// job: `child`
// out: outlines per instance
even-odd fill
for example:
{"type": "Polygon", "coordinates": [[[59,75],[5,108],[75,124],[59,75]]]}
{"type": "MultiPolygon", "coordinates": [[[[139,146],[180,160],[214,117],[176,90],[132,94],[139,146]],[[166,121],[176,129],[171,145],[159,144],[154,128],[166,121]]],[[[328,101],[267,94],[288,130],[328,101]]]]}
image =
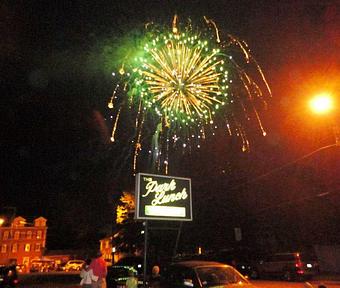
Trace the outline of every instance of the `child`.
{"type": "Polygon", "coordinates": [[[92,281],[97,281],[98,279],[98,277],[94,275],[92,269],[89,268],[91,261],[90,259],[87,259],[80,273],[80,276],[82,279],[80,283],[80,285],[84,288],[91,288],[92,286],[92,281]]]}
{"type": "Polygon", "coordinates": [[[126,281],[126,288],[137,288],[138,286],[138,280],[135,276],[134,272],[131,269],[129,272],[129,276],[127,280],[126,281]]]}

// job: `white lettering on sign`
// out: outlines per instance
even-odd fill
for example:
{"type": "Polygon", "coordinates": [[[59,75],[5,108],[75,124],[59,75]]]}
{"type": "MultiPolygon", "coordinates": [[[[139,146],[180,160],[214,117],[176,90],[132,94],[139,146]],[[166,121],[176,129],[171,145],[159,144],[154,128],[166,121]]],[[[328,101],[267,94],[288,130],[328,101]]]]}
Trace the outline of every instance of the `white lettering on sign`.
{"type": "Polygon", "coordinates": [[[183,187],[182,191],[170,193],[166,193],[170,191],[171,192],[175,190],[176,188],[176,182],[173,178],[169,183],[158,184],[158,182],[154,180],[151,179],[153,178],[144,178],[144,180],[148,181],[148,182],[145,187],[147,191],[146,192],[142,197],[147,197],[150,193],[154,193],[154,198],[151,203],[152,206],[155,206],[168,203],[186,199],[188,196],[188,194],[185,187],[184,189],[183,187]]]}
{"type": "Polygon", "coordinates": [[[149,181],[146,186],[146,190],[147,190],[146,194],[142,195],[142,197],[146,197],[151,193],[161,193],[175,190],[176,188],[176,183],[174,179],[172,179],[170,183],[158,184],[158,182],[157,181],[153,181],[152,178],[146,178],[147,181],[149,181]]]}

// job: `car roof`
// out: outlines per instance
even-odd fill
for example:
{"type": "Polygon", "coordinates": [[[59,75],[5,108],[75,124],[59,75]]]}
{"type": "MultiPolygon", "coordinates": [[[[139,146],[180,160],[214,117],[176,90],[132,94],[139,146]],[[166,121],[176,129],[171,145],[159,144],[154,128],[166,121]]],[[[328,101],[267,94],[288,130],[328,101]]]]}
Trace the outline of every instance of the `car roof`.
{"type": "Polygon", "coordinates": [[[231,266],[218,262],[210,261],[196,260],[193,260],[189,261],[181,261],[173,263],[172,264],[172,265],[177,266],[182,266],[190,268],[202,267],[211,266],[218,266],[229,267],[231,266]]]}

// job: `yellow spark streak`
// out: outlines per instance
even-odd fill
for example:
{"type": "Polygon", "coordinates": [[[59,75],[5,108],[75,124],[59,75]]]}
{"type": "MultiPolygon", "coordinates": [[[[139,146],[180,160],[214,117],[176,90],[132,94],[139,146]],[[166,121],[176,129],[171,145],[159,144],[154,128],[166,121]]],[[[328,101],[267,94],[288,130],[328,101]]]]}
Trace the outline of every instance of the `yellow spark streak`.
{"type": "Polygon", "coordinates": [[[216,39],[217,43],[221,43],[220,42],[219,32],[216,24],[213,20],[209,19],[205,16],[204,17],[204,18],[207,24],[211,24],[210,23],[214,26],[216,35],[216,39]]]}
{"type": "Polygon", "coordinates": [[[136,119],[135,122],[135,128],[138,128],[139,121],[139,117],[142,109],[142,102],[140,99],[139,106],[136,119]]]}
{"type": "Polygon", "coordinates": [[[123,106],[121,106],[118,111],[115,121],[112,132],[111,137],[111,141],[114,142],[115,142],[115,135],[117,127],[117,126],[119,119],[122,107],[123,106]]]}
{"type": "Polygon", "coordinates": [[[140,125],[139,130],[135,147],[133,162],[133,173],[137,172],[136,171],[137,161],[138,153],[142,148],[140,141],[141,139],[142,130],[144,122],[144,115],[140,125]]]}
{"type": "Polygon", "coordinates": [[[238,45],[244,54],[245,57],[247,62],[249,62],[250,54],[249,56],[248,50],[244,47],[246,46],[247,48],[247,45],[243,43],[235,37],[233,35],[229,34],[228,33],[228,37],[232,40],[232,42],[236,43],[236,45],[238,45]]]}
{"type": "Polygon", "coordinates": [[[113,92],[109,102],[108,105],[109,108],[112,109],[114,108],[114,101],[115,95],[119,86],[119,84],[117,84],[113,92]]]}
{"type": "Polygon", "coordinates": [[[257,62],[254,57],[251,57],[253,62],[254,62],[261,76],[263,81],[265,84],[270,96],[272,96],[272,93],[269,85],[267,81],[261,68],[257,62]]]}
{"type": "Polygon", "coordinates": [[[172,28],[174,34],[177,34],[178,31],[177,26],[177,22],[178,16],[175,14],[173,19],[172,28]]]}
{"type": "Polygon", "coordinates": [[[261,130],[262,131],[262,135],[265,136],[267,135],[266,131],[265,131],[261,121],[260,117],[256,108],[254,106],[253,109],[254,111],[258,122],[261,130]]]}
{"type": "Polygon", "coordinates": [[[248,64],[251,59],[253,61],[255,65],[258,72],[260,73],[262,80],[266,86],[267,90],[268,91],[270,96],[272,96],[272,93],[269,85],[262,70],[260,66],[256,60],[253,56],[249,54],[248,48],[247,44],[243,41],[238,40],[237,38],[230,34],[228,34],[228,36],[232,41],[238,45],[244,54],[247,62],[248,64]]]}

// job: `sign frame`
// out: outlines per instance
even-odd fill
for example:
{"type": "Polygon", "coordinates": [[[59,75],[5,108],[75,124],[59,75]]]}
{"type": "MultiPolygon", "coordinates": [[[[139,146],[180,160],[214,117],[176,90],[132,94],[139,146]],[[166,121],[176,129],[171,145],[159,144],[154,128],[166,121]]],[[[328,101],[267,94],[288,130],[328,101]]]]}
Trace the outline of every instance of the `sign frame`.
{"type": "MultiPolygon", "coordinates": [[[[137,173],[135,177],[136,177],[135,193],[136,204],[135,209],[135,219],[140,220],[155,220],[176,221],[193,221],[192,201],[191,180],[190,178],[178,177],[171,176],[146,173],[137,173]],[[181,206],[185,209],[186,217],[174,216],[152,216],[140,215],[141,211],[145,211],[145,206],[142,207],[141,200],[142,195],[141,194],[141,177],[153,177],[159,179],[159,178],[164,179],[170,179],[184,181],[188,181],[187,185],[188,191],[186,191],[188,195],[188,206],[181,206]]],[[[157,207],[162,207],[161,205],[157,207]]]]}

